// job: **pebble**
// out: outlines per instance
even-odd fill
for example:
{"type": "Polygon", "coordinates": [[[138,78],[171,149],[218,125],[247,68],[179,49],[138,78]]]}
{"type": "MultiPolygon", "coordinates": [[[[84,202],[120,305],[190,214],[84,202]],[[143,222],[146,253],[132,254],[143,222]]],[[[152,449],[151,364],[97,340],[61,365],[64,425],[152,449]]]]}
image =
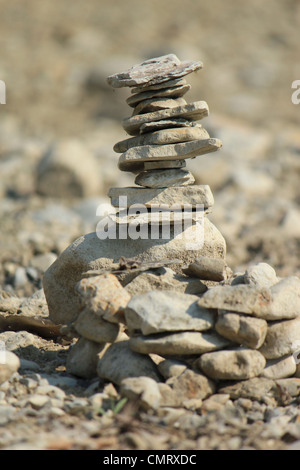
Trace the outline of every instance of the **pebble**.
{"type": "Polygon", "coordinates": [[[96,376],[96,372],[98,360],[98,354],[105,348],[105,343],[97,343],[89,340],[81,336],[78,341],[69,350],[67,359],[66,368],[69,373],[79,377],[86,378],[91,378],[96,376]]]}
{"type": "Polygon", "coordinates": [[[199,257],[192,263],[186,268],[182,271],[187,275],[191,275],[203,280],[208,280],[218,282],[225,280],[225,267],[226,269],[225,261],[222,259],[211,258],[205,257],[199,257]]]}
{"type": "Polygon", "coordinates": [[[190,369],[186,369],[183,373],[176,377],[165,383],[169,383],[181,402],[192,399],[200,399],[202,400],[215,393],[216,387],[213,381],[208,378],[204,375],[200,373],[195,372],[190,369]]]}
{"type": "Polygon", "coordinates": [[[215,326],[217,333],[234,342],[253,349],[257,349],[261,347],[266,337],[268,325],[266,321],[259,318],[255,318],[245,315],[223,311],[219,311],[218,318],[215,326]]]}
{"type": "Polygon", "coordinates": [[[293,356],[285,356],[278,359],[271,359],[267,361],[264,369],[259,376],[272,379],[278,379],[290,377],[294,375],[296,371],[296,364],[293,356]]]}
{"type": "Polygon", "coordinates": [[[187,365],[185,363],[178,361],[170,359],[165,359],[158,364],[158,369],[160,373],[166,380],[172,377],[176,377],[180,375],[187,369],[187,365]]]}
{"type": "MultiPolygon", "coordinates": [[[[127,98],[126,102],[129,106],[134,107],[141,102],[145,100],[148,100],[152,98],[156,99],[157,98],[168,97],[177,98],[182,96],[190,90],[191,86],[189,84],[183,83],[185,84],[154,90],[142,91],[138,93],[133,94],[127,98]]],[[[170,83],[169,81],[165,84],[170,83]]]]}
{"type": "Polygon", "coordinates": [[[269,324],[266,337],[260,351],[267,359],[274,359],[279,358],[283,356],[293,354],[295,345],[299,350],[299,344],[296,342],[299,341],[300,335],[300,317],[290,320],[280,321],[269,324]]]}
{"type": "Polygon", "coordinates": [[[49,397],[44,395],[36,394],[34,394],[29,397],[29,399],[25,402],[30,405],[35,409],[38,410],[42,408],[48,403],[49,403],[49,397]]]}
{"type": "Polygon", "coordinates": [[[271,287],[279,281],[277,277],[276,272],[273,267],[265,263],[258,263],[257,265],[251,266],[246,270],[244,277],[244,282],[247,284],[263,288],[264,287],[271,287]]]}
{"type": "Polygon", "coordinates": [[[128,398],[128,399],[137,401],[143,408],[148,409],[156,409],[159,407],[161,399],[161,395],[159,387],[156,381],[149,377],[140,376],[138,377],[130,377],[122,379],[120,386],[120,394],[128,398]]]}
{"type": "Polygon", "coordinates": [[[73,324],[74,327],[78,334],[91,341],[98,343],[113,343],[118,336],[120,328],[119,325],[108,322],[104,320],[100,317],[96,315],[92,310],[84,309],[79,315],[73,324]]]}
{"type": "Polygon", "coordinates": [[[135,184],[143,187],[150,188],[165,188],[173,186],[182,186],[194,184],[195,180],[191,172],[187,170],[183,169],[167,169],[165,170],[156,170],[144,171],[138,174],[135,180],[135,184]]]}
{"type": "Polygon", "coordinates": [[[186,105],[188,103],[182,98],[174,98],[176,99],[168,98],[156,98],[154,99],[144,100],[138,104],[134,108],[132,116],[153,112],[165,109],[171,109],[175,107],[182,106],[186,105]]]}

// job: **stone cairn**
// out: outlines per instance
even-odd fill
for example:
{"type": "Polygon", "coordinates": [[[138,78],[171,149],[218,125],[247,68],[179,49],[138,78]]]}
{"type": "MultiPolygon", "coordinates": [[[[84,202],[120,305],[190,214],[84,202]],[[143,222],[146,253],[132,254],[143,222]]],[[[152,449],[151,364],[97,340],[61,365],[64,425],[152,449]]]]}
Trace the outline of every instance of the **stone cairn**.
{"type": "MultiPolygon", "coordinates": [[[[287,403],[300,394],[300,371],[298,356],[300,349],[300,279],[294,276],[280,279],[272,267],[265,263],[252,266],[240,275],[233,275],[226,265],[223,252],[217,256],[205,250],[188,263],[182,274],[176,274],[162,263],[153,267],[129,260],[117,269],[98,273],[97,269],[81,277],[74,288],[81,304],[77,311],[73,303],[72,320],[61,331],[79,339],[70,349],[66,371],[82,377],[99,377],[117,384],[122,395],[137,399],[144,408],[183,407],[193,410],[209,410],[239,397],[262,401],[268,404],[287,403]],[[133,273],[129,282],[118,276],[120,272],[133,273]]],[[[136,203],[151,204],[176,203],[203,204],[206,211],[211,208],[213,201],[209,187],[193,185],[194,178],[185,167],[185,160],[220,148],[220,141],[210,138],[207,133],[196,121],[208,114],[207,103],[198,102],[188,105],[182,97],[190,88],[182,77],[202,67],[199,62],[180,62],[174,54],[150,60],[123,73],[111,76],[108,80],[113,87],[132,86],[132,96],[126,101],[134,108],[133,116],[123,121],[123,127],[132,137],[116,144],[114,149],[122,154],[119,160],[119,169],[138,173],[135,181],[141,188],[114,188],[110,190],[111,204],[117,206],[116,199],[120,196],[127,196],[129,205],[136,203]]],[[[64,254],[46,274],[45,290],[49,306],[51,306],[50,274],[64,272],[64,254]]],[[[56,318],[63,318],[63,307],[60,316],[52,314],[56,318]]],[[[123,215],[117,214],[120,223],[123,215]]]]}

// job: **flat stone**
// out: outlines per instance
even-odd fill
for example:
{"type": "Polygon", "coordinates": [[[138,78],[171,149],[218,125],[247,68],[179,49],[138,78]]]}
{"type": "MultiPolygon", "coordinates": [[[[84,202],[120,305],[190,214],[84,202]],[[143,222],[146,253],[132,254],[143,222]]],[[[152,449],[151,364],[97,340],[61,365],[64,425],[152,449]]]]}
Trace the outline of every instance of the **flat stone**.
{"type": "Polygon", "coordinates": [[[115,152],[120,153],[126,152],[130,148],[139,146],[152,145],[163,145],[173,143],[179,143],[196,140],[207,139],[210,137],[207,131],[203,127],[198,125],[199,126],[187,127],[182,127],[162,129],[151,133],[144,134],[121,141],[115,144],[114,148],[113,148],[115,152]]]}
{"type": "Polygon", "coordinates": [[[194,158],[198,156],[214,152],[220,149],[222,145],[221,141],[218,139],[210,139],[196,140],[188,142],[173,144],[167,144],[162,146],[156,145],[150,145],[135,147],[129,149],[119,157],[118,166],[121,171],[140,172],[143,168],[144,162],[184,159],[194,158]]]}
{"type": "Polygon", "coordinates": [[[136,209],[139,205],[143,205],[147,208],[156,205],[162,205],[165,209],[168,205],[171,210],[172,205],[174,209],[186,206],[196,208],[197,205],[203,205],[204,209],[212,207],[214,203],[213,195],[208,185],[194,185],[192,186],[184,186],[164,188],[145,188],[131,187],[111,188],[108,193],[108,195],[111,199],[112,206],[117,207],[129,207],[135,205],[136,209]],[[126,198],[123,206],[123,201],[118,198],[126,198]]]}
{"type": "Polygon", "coordinates": [[[161,355],[181,355],[202,354],[209,351],[214,351],[232,344],[226,339],[213,332],[204,333],[192,331],[185,331],[187,332],[182,332],[167,334],[158,334],[146,336],[139,336],[130,338],[129,342],[131,350],[144,354],[154,353],[161,355]]]}
{"type": "Polygon", "coordinates": [[[279,358],[283,356],[293,354],[294,350],[299,350],[300,326],[300,317],[292,320],[280,321],[269,324],[266,337],[260,351],[267,359],[272,359],[279,358]]]}
{"type": "Polygon", "coordinates": [[[129,346],[129,341],[121,341],[112,344],[98,362],[97,371],[98,377],[109,380],[118,385],[120,385],[123,379],[130,377],[136,377],[147,376],[158,382],[161,380],[155,364],[150,357],[134,352],[129,346]]]}
{"type": "Polygon", "coordinates": [[[226,265],[224,260],[220,259],[216,259],[204,257],[196,259],[194,263],[190,264],[184,271],[185,274],[191,275],[195,277],[198,277],[203,280],[209,280],[219,282],[225,279],[225,271],[226,265]]]}
{"type": "Polygon", "coordinates": [[[175,98],[181,97],[190,90],[191,86],[192,85],[186,84],[183,85],[175,86],[168,88],[164,88],[156,90],[151,90],[138,93],[132,95],[128,97],[126,101],[129,106],[134,107],[141,102],[145,100],[154,99],[165,97],[170,98],[170,97],[175,98]]]}
{"type": "MultiPolygon", "coordinates": [[[[173,266],[173,270],[177,273],[182,273],[181,266],[191,263],[198,256],[209,256],[219,258],[224,258],[226,253],[226,244],[224,238],[215,226],[210,222],[208,218],[204,216],[203,239],[199,240],[199,231],[193,227],[183,231],[181,239],[171,226],[169,239],[132,238],[127,233],[124,238],[120,239],[117,233],[115,238],[108,236],[104,239],[100,239],[95,232],[80,237],[61,253],[57,260],[46,271],[43,278],[43,286],[49,310],[49,316],[54,323],[65,324],[76,319],[82,308],[80,296],[74,294],[75,285],[84,277],[87,271],[94,270],[109,269],[117,263],[122,256],[142,262],[159,262],[163,259],[171,260],[178,259],[179,263],[173,266]],[[186,235],[189,240],[194,240],[198,243],[187,244],[186,235]]],[[[133,277],[129,271],[127,284],[133,277]]]]}
{"type": "Polygon", "coordinates": [[[268,320],[279,320],[283,319],[294,318],[300,314],[300,281],[296,276],[286,278],[269,288],[258,288],[248,285],[217,286],[210,289],[199,301],[199,305],[208,308],[214,308],[251,315],[268,320]]]}
{"type": "Polygon", "coordinates": [[[217,393],[219,394],[214,394],[212,395],[208,398],[204,400],[202,405],[201,408],[201,413],[204,414],[211,411],[221,410],[226,403],[227,403],[230,398],[230,394],[225,394],[217,393]]]}
{"type": "Polygon", "coordinates": [[[185,99],[181,97],[177,98],[160,98],[145,100],[141,102],[135,107],[133,111],[132,116],[136,116],[136,115],[154,112],[166,109],[171,109],[180,106],[185,106],[187,103],[185,99]]]}
{"type": "Polygon", "coordinates": [[[88,378],[97,377],[97,372],[96,374],[98,359],[98,354],[103,351],[106,345],[105,343],[100,344],[89,340],[83,337],[81,337],[69,350],[67,359],[66,368],[67,372],[73,375],[83,378],[88,378]]]}
{"type": "MultiPolygon", "coordinates": [[[[1,350],[0,348],[0,384],[4,382],[10,378],[12,374],[18,370],[20,366],[20,360],[18,356],[14,353],[10,351],[6,350],[1,350]]],[[[1,342],[0,345],[1,347],[1,342]]]]}
{"type": "Polygon", "coordinates": [[[185,128],[198,127],[201,125],[196,121],[192,121],[185,119],[181,118],[169,118],[151,122],[147,122],[141,125],[139,132],[140,135],[143,135],[147,133],[153,132],[164,129],[179,128],[185,128]]]}
{"type": "Polygon", "coordinates": [[[260,263],[256,265],[251,266],[247,269],[244,276],[244,283],[258,287],[270,287],[276,284],[279,280],[277,277],[276,272],[273,267],[265,263],[260,263]]]}
{"type": "Polygon", "coordinates": [[[194,278],[188,278],[187,276],[176,273],[171,268],[162,268],[157,270],[149,271],[140,274],[125,286],[125,288],[131,296],[144,294],[150,291],[158,290],[161,291],[169,290],[194,295],[199,295],[205,292],[208,288],[202,282],[194,278]]]}
{"type": "Polygon", "coordinates": [[[176,78],[180,78],[194,71],[202,68],[203,64],[199,61],[187,61],[181,62],[175,54],[166,55],[150,59],[135,65],[123,72],[117,73],[108,77],[107,80],[108,84],[115,88],[126,87],[139,86],[143,85],[146,86],[158,84],[176,78]]]}
{"type": "Polygon", "coordinates": [[[133,116],[122,120],[122,125],[124,129],[128,134],[133,135],[138,135],[140,132],[140,127],[144,124],[171,118],[181,118],[193,121],[197,121],[209,115],[209,109],[207,103],[204,101],[199,101],[191,103],[185,105],[174,107],[174,108],[151,112],[140,115],[133,116]]]}
{"type": "Polygon", "coordinates": [[[170,169],[168,170],[154,170],[146,171],[139,173],[135,179],[135,184],[143,187],[152,188],[164,188],[174,186],[182,186],[191,185],[196,181],[192,174],[189,170],[181,169],[170,169]]]}
{"type": "Polygon", "coordinates": [[[215,392],[216,388],[214,382],[200,373],[198,373],[190,369],[188,369],[180,375],[174,379],[172,379],[172,388],[175,392],[179,399],[182,403],[188,400],[196,398],[200,399],[204,399],[211,395],[215,392]]]}
{"type": "Polygon", "coordinates": [[[181,331],[202,331],[207,330],[213,327],[215,320],[215,315],[210,311],[201,308],[197,305],[198,297],[192,295],[171,291],[151,291],[141,295],[134,296],[128,304],[125,310],[126,325],[131,335],[140,332],[144,335],[150,335],[154,333],[181,331]]]}
{"type": "MultiPolygon", "coordinates": [[[[100,328],[103,328],[103,333],[104,335],[104,328],[108,335],[114,336],[114,332],[116,332],[117,328],[112,327],[109,333],[109,325],[106,325],[105,320],[108,322],[117,323],[122,319],[122,313],[124,308],[127,304],[131,297],[128,293],[122,286],[117,278],[112,274],[109,273],[101,275],[83,279],[75,286],[76,292],[80,294],[81,304],[86,314],[82,316],[80,320],[75,324],[75,328],[83,329],[83,318],[89,319],[97,329],[98,334],[100,334],[100,328]],[[98,328],[96,326],[96,322],[92,320],[91,316],[88,317],[88,312],[102,320],[102,326],[100,320],[98,328]]],[[[110,342],[112,341],[104,340],[110,342]]]]}
{"type": "Polygon", "coordinates": [[[250,349],[238,349],[210,352],[202,355],[197,362],[198,367],[204,372],[204,374],[211,378],[219,380],[243,380],[252,378],[258,376],[265,367],[266,361],[263,355],[257,351],[250,349]]]}
{"type": "Polygon", "coordinates": [[[278,379],[290,377],[294,375],[296,371],[296,363],[294,357],[291,355],[286,356],[276,359],[272,359],[267,361],[264,369],[259,376],[271,379],[278,379]]]}
{"type": "Polygon", "coordinates": [[[100,317],[90,310],[84,309],[79,315],[75,321],[73,325],[78,334],[91,341],[99,343],[111,343],[115,341],[118,336],[120,328],[119,325],[105,321],[100,317]]]}
{"type": "Polygon", "coordinates": [[[266,337],[268,325],[264,319],[257,318],[224,311],[219,311],[218,318],[215,327],[217,332],[221,335],[234,342],[253,349],[257,349],[261,347],[266,337]]]}
{"type": "Polygon", "coordinates": [[[149,377],[139,376],[141,377],[130,377],[122,379],[120,386],[120,394],[128,398],[129,399],[139,403],[144,409],[157,409],[160,405],[161,399],[161,395],[158,382],[149,377]]]}
{"type": "Polygon", "coordinates": [[[187,368],[187,366],[185,363],[172,359],[165,359],[158,364],[158,369],[160,373],[165,379],[166,380],[173,377],[177,377],[183,373],[187,368]]]}
{"type": "Polygon", "coordinates": [[[147,171],[161,169],[173,169],[178,168],[178,169],[186,167],[186,161],[184,160],[165,160],[167,161],[162,161],[144,162],[144,170],[147,171]]]}
{"type": "Polygon", "coordinates": [[[130,92],[131,90],[131,94],[139,94],[144,92],[160,90],[167,89],[180,86],[187,85],[186,79],[182,78],[177,78],[179,79],[173,79],[153,85],[139,86],[135,87],[131,87],[130,92]]]}
{"type": "Polygon", "coordinates": [[[50,400],[48,396],[38,394],[34,394],[30,396],[27,403],[31,405],[34,409],[38,410],[44,407],[50,400]]]}
{"type": "Polygon", "coordinates": [[[197,223],[201,224],[205,220],[204,217],[205,212],[209,209],[203,211],[191,210],[186,209],[185,211],[180,207],[174,209],[166,207],[158,206],[153,205],[147,212],[134,210],[133,212],[129,209],[122,210],[109,216],[112,222],[116,222],[118,224],[124,224],[129,227],[134,227],[147,225],[160,226],[166,226],[178,224],[183,225],[184,221],[189,220],[190,223],[197,223]]]}
{"type": "Polygon", "coordinates": [[[261,377],[256,377],[251,379],[238,382],[234,384],[220,387],[218,390],[218,393],[229,394],[231,399],[246,398],[260,401],[267,395],[271,396],[273,394],[271,392],[275,384],[273,380],[261,377]]]}

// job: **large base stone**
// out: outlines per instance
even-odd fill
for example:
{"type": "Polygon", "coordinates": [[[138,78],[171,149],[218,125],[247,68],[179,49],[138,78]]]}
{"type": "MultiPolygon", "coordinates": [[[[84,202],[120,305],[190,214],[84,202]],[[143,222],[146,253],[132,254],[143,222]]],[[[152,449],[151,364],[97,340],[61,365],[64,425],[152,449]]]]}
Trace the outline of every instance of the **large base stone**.
{"type": "MultiPolygon", "coordinates": [[[[108,269],[122,257],[133,258],[145,262],[177,259],[183,263],[171,266],[175,272],[181,273],[183,266],[192,263],[198,256],[204,256],[218,258],[225,258],[226,246],[224,238],[214,225],[204,216],[204,235],[203,246],[201,243],[189,246],[183,238],[174,237],[173,228],[170,229],[170,238],[154,240],[148,239],[135,239],[128,238],[123,240],[115,239],[108,239],[100,240],[95,233],[90,233],[79,238],[70,245],[47,270],[44,275],[43,283],[46,299],[48,304],[50,317],[53,322],[64,324],[74,320],[78,315],[80,307],[80,296],[74,291],[75,284],[83,278],[84,273],[90,270],[108,269]]],[[[128,279],[123,280],[121,284],[125,285],[133,279],[129,271],[128,279]]],[[[194,227],[189,227],[190,233],[194,233],[194,227]]]]}

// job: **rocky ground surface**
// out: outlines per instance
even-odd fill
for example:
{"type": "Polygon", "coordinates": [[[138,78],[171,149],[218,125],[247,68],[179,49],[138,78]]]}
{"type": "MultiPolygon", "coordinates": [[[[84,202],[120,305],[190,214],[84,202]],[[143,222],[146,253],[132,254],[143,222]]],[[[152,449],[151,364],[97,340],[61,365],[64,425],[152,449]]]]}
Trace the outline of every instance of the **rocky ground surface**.
{"type": "Polygon", "coordinates": [[[173,19],[169,13],[170,3],[161,12],[161,2],[148,2],[145,11],[139,2],[104,2],[100,9],[98,2],[72,4],[68,1],[56,4],[31,0],[24,7],[2,2],[0,78],[7,83],[7,105],[1,105],[0,152],[0,341],[21,360],[18,365],[12,360],[10,377],[0,384],[0,449],[300,449],[300,411],[298,389],[288,383],[267,395],[254,381],[246,391],[226,390],[208,397],[194,410],[179,406],[166,406],[148,409],[124,397],[119,386],[104,378],[81,379],[66,371],[67,354],[72,341],[59,333],[55,325],[49,323],[47,307],[42,289],[43,274],[63,250],[79,236],[94,231],[99,218],[95,212],[100,203],[108,203],[107,193],[110,187],[132,185],[134,177],[117,170],[117,156],[113,151],[114,144],[127,137],[119,122],[127,113],[124,91],[111,91],[104,78],[146,58],[172,52],[183,58],[203,60],[205,68],[193,78],[191,100],[205,99],[210,105],[211,115],[204,124],[211,136],[223,140],[223,150],[187,164],[198,184],[210,184],[216,202],[209,218],[219,228],[227,242],[227,263],[235,274],[244,273],[249,265],[265,261],[274,267],[279,277],[300,276],[300,165],[299,110],[291,101],[291,82],[299,77],[298,48],[299,5],[292,0],[282,5],[252,1],[249,5],[237,8],[236,2],[228,2],[225,10],[221,1],[201,2],[177,2],[173,19]]]}

